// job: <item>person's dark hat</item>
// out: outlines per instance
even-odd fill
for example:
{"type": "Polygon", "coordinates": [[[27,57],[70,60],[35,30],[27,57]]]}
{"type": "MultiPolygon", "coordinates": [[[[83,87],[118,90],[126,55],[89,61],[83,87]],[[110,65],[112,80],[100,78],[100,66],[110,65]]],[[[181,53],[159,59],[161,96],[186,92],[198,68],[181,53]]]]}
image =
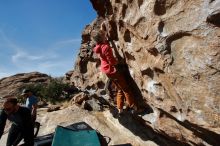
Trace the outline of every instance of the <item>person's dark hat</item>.
{"type": "Polygon", "coordinates": [[[30,92],[30,90],[28,89],[23,89],[21,94],[22,96],[30,92]]]}

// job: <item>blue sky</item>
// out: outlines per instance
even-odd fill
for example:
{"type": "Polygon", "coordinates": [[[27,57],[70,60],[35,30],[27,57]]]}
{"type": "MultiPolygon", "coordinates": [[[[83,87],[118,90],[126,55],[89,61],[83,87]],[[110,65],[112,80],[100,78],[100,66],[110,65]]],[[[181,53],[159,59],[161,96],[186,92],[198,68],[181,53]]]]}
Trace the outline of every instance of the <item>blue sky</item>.
{"type": "Polygon", "coordinates": [[[17,73],[23,73],[37,71],[54,76],[62,76],[69,70],[73,69],[74,62],[77,55],[78,54],[81,41],[81,33],[86,25],[90,23],[95,19],[96,15],[89,0],[13,0],[0,0],[0,78],[16,74],[17,73]]]}

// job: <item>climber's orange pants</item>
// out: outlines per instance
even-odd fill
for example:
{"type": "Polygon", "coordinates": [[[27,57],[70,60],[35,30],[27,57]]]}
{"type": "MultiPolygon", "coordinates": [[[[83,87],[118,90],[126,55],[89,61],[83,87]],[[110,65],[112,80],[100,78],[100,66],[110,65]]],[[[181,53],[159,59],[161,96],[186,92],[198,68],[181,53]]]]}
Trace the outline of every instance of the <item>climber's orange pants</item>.
{"type": "Polygon", "coordinates": [[[112,79],[115,84],[116,85],[118,90],[117,93],[117,108],[119,109],[123,109],[124,101],[125,99],[129,106],[129,107],[133,107],[135,104],[133,93],[132,93],[130,88],[129,87],[128,82],[127,84],[125,77],[119,72],[115,72],[117,73],[110,75],[106,75],[111,79],[112,79]]]}

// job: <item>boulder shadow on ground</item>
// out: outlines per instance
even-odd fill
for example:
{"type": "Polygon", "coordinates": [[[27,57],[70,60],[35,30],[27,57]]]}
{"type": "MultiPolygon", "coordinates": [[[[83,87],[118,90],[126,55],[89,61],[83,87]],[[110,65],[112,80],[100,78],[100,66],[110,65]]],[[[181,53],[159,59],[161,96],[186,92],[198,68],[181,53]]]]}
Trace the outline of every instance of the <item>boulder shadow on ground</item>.
{"type": "Polygon", "coordinates": [[[183,122],[178,120],[173,116],[167,112],[162,109],[159,109],[162,114],[167,115],[165,116],[175,121],[182,126],[191,131],[193,131],[191,132],[195,134],[194,135],[200,138],[207,143],[214,146],[219,146],[220,144],[220,134],[218,134],[214,132],[204,128],[187,120],[183,121],[183,122]]]}
{"type": "Polygon", "coordinates": [[[159,131],[156,131],[150,126],[146,124],[146,121],[145,121],[140,117],[138,115],[134,115],[128,112],[124,112],[122,115],[118,116],[117,113],[117,109],[115,108],[111,108],[110,111],[116,119],[117,117],[119,122],[122,126],[123,126],[128,129],[135,135],[139,137],[144,141],[152,141],[159,145],[168,146],[174,146],[178,145],[181,146],[185,146],[189,145],[189,144],[177,140],[171,137],[168,137],[170,136],[163,133],[162,135],[159,131]]]}

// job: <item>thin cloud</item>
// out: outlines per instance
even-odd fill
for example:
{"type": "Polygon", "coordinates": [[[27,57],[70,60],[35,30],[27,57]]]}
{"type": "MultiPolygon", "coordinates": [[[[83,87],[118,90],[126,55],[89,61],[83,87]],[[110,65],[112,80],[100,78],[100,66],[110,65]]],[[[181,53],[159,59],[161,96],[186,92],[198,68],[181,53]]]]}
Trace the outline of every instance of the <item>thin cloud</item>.
{"type": "Polygon", "coordinates": [[[43,55],[40,56],[36,55],[36,56],[28,54],[29,53],[19,50],[12,56],[12,62],[14,63],[26,61],[38,61],[42,60],[46,58],[46,56],[41,56],[43,55]]]}
{"type": "MultiPolygon", "coordinates": [[[[18,72],[28,72],[37,71],[48,74],[54,76],[62,76],[69,70],[73,68],[73,57],[71,56],[65,57],[60,54],[59,55],[59,51],[55,49],[48,49],[47,51],[46,49],[43,55],[31,55],[31,53],[25,52],[20,50],[15,53],[12,57],[12,61],[15,66],[21,71],[18,72]]],[[[74,48],[69,48],[72,49],[74,48]]]]}
{"type": "Polygon", "coordinates": [[[60,41],[56,43],[54,44],[56,45],[64,45],[75,44],[79,44],[81,41],[81,39],[70,39],[66,40],[60,41]]]}
{"type": "Polygon", "coordinates": [[[37,71],[48,74],[54,76],[59,76],[63,75],[69,70],[73,68],[73,63],[74,57],[76,53],[76,49],[80,47],[81,39],[69,39],[60,41],[53,44],[49,45],[51,47],[47,47],[43,49],[42,48],[40,53],[39,49],[34,49],[30,47],[26,48],[19,45],[10,40],[11,39],[7,37],[4,32],[0,30],[0,41],[5,43],[3,45],[8,47],[6,48],[13,50],[14,53],[10,56],[11,60],[8,61],[12,63],[11,67],[6,66],[3,64],[5,69],[4,71],[0,70],[0,78],[12,75],[17,73],[21,73],[37,71]],[[68,55],[66,55],[70,52],[70,48],[72,50],[72,54],[68,55]],[[67,56],[62,56],[65,55],[67,56]]]}
{"type": "Polygon", "coordinates": [[[23,50],[29,50],[27,49],[26,49],[17,45],[9,39],[1,29],[0,30],[0,35],[3,40],[5,44],[6,47],[7,45],[7,48],[12,49],[15,51],[15,54],[11,56],[13,64],[14,63],[16,63],[20,61],[21,60],[30,61],[39,60],[43,58],[43,56],[31,55],[23,50]]]}
{"type": "Polygon", "coordinates": [[[17,50],[21,50],[22,48],[18,46],[9,39],[6,35],[2,29],[0,29],[0,35],[2,39],[3,42],[2,43],[6,44],[4,45],[11,49],[17,50]]]}
{"type": "Polygon", "coordinates": [[[14,71],[11,70],[6,68],[5,67],[1,65],[0,68],[0,79],[6,77],[13,75],[14,75],[14,71]]]}
{"type": "Polygon", "coordinates": [[[13,75],[13,73],[5,72],[0,72],[0,79],[5,77],[9,77],[9,76],[13,75]]]}
{"type": "Polygon", "coordinates": [[[50,61],[46,62],[42,62],[37,65],[35,69],[36,69],[41,72],[44,73],[46,73],[53,76],[64,76],[65,73],[63,72],[66,72],[70,70],[72,68],[69,65],[69,61],[67,60],[63,60],[59,62],[54,62],[50,61]]]}
{"type": "Polygon", "coordinates": [[[60,41],[53,44],[53,46],[52,44],[50,48],[52,48],[52,50],[59,50],[64,48],[69,49],[78,49],[79,48],[81,43],[81,39],[76,38],[78,39],[76,39],[72,38],[74,39],[69,39],[60,41]]]}

